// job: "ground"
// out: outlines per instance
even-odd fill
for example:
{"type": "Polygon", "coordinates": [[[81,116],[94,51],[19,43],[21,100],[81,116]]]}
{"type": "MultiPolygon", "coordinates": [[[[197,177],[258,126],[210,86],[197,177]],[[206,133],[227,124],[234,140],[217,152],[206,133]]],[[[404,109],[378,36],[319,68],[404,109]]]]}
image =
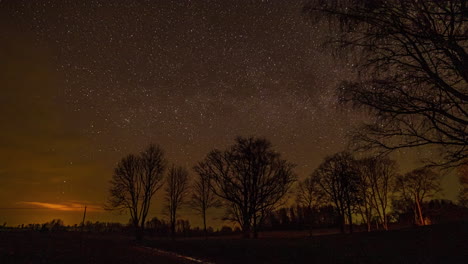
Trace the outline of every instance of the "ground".
{"type": "Polygon", "coordinates": [[[138,245],[130,238],[112,235],[91,234],[75,232],[59,233],[49,233],[31,232],[28,231],[24,232],[0,232],[0,263],[4,264],[9,263],[43,263],[45,264],[62,263],[73,264],[78,263],[82,264],[89,263],[111,263],[115,264],[124,263],[153,263],[164,264],[189,263],[172,256],[157,254],[138,245]]]}
{"type": "MultiPolygon", "coordinates": [[[[148,239],[138,244],[131,239],[117,236],[80,233],[62,233],[0,232],[0,263],[190,263],[190,261],[162,251],[193,257],[214,263],[357,263],[465,263],[468,258],[468,224],[464,224],[436,225],[411,229],[405,229],[386,232],[359,233],[340,235],[325,235],[310,237],[299,237],[279,238],[278,235],[249,240],[234,238],[215,238],[205,239],[201,238],[181,239],[148,239]]],[[[284,237],[289,234],[284,231],[284,237]]]]}
{"type": "MultiPolygon", "coordinates": [[[[325,235],[302,238],[296,236],[291,238],[280,238],[278,233],[273,236],[269,234],[266,238],[262,238],[255,240],[213,238],[206,240],[201,239],[157,240],[146,241],[148,246],[191,256],[215,263],[240,263],[244,264],[251,263],[468,263],[468,224],[437,225],[415,228],[411,228],[385,232],[386,231],[366,233],[325,235]]],[[[283,232],[284,236],[288,236],[287,232],[283,232]]]]}

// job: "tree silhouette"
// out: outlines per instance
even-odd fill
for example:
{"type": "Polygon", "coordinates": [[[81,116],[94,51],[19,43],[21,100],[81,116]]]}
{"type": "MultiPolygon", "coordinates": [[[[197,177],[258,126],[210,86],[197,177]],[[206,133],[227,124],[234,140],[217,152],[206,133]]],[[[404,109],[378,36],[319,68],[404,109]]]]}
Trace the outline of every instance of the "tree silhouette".
{"type": "Polygon", "coordinates": [[[356,161],[349,152],[342,152],[326,157],[323,163],[314,171],[313,176],[318,179],[319,184],[325,193],[328,199],[335,207],[341,219],[340,231],[344,234],[345,226],[346,217],[349,223],[350,232],[353,232],[352,219],[352,214],[353,208],[356,204],[358,199],[359,173],[356,167],[356,161]]]}
{"type": "Polygon", "coordinates": [[[207,236],[206,215],[208,209],[213,208],[217,208],[221,206],[221,202],[211,189],[211,181],[209,177],[209,171],[204,171],[203,168],[197,166],[193,169],[197,172],[198,176],[197,180],[193,183],[191,200],[188,205],[194,210],[198,212],[202,216],[203,222],[203,229],[205,236],[207,236]]]}
{"type": "Polygon", "coordinates": [[[432,197],[436,194],[441,191],[440,182],[440,175],[426,167],[423,167],[409,172],[402,176],[397,177],[396,184],[396,192],[400,194],[402,200],[412,200],[414,208],[415,215],[417,215],[417,222],[421,225],[425,225],[422,205],[425,200],[432,197]]]}
{"type": "Polygon", "coordinates": [[[357,65],[358,76],[355,80],[344,82],[337,90],[341,101],[367,110],[376,115],[375,121],[364,125],[361,131],[357,132],[354,137],[359,149],[370,149],[377,148],[386,152],[402,148],[426,146],[442,147],[440,152],[444,160],[437,165],[455,166],[464,161],[468,153],[467,145],[468,113],[468,59],[467,8],[465,0],[428,1],[340,0],[312,0],[304,9],[314,18],[318,20],[326,18],[334,32],[330,46],[349,59],[349,64],[357,65]]]}
{"type": "Polygon", "coordinates": [[[315,175],[311,175],[302,181],[298,183],[297,194],[297,202],[298,204],[307,208],[312,208],[321,205],[323,198],[324,193],[319,184],[319,180],[315,175]]]}
{"type": "Polygon", "coordinates": [[[111,180],[110,194],[106,205],[106,209],[123,211],[127,210],[130,214],[132,223],[138,240],[142,238],[146,219],[150,206],[153,195],[160,189],[163,183],[163,174],[166,166],[166,162],[163,151],[159,146],[151,144],[145,151],[141,152],[139,156],[131,154],[125,157],[118,163],[111,180]]]}
{"type": "Polygon", "coordinates": [[[360,184],[362,192],[361,193],[361,199],[365,199],[368,206],[376,212],[381,224],[385,230],[388,230],[388,206],[391,193],[394,188],[395,180],[397,176],[396,167],[396,162],[385,157],[370,157],[358,161],[361,177],[360,184]]]}
{"type": "Polygon", "coordinates": [[[307,217],[309,227],[310,235],[312,235],[312,224],[313,226],[312,210],[317,208],[324,203],[324,198],[325,194],[321,187],[319,183],[320,178],[317,178],[317,175],[311,175],[299,183],[297,191],[297,204],[305,208],[307,213],[303,214],[307,217]]]}
{"type": "Polygon", "coordinates": [[[188,172],[185,168],[181,167],[176,167],[173,165],[169,171],[166,182],[165,193],[166,207],[165,209],[169,216],[170,220],[171,235],[174,237],[176,232],[177,216],[177,212],[183,204],[188,193],[188,172]]]}
{"type": "Polygon", "coordinates": [[[372,192],[372,184],[371,179],[375,173],[374,169],[373,158],[367,158],[365,159],[357,160],[357,168],[359,172],[358,175],[360,179],[358,187],[358,197],[356,205],[356,210],[361,216],[363,221],[367,226],[367,231],[370,232],[371,228],[372,221],[375,214],[374,210],[372,192]]]}
{"type": "Polygon", "coordinates": [[[228,218],[237,222],[241,227],[245,237],[249,237],[252,231],[255,238],[258,232],[258,226],[266,215],[266,213],[272,210],[286,194],[297,177],[293,172],[294,165],[281,158],[280,154],[273,150],[271,144],[268,140],[261,138],[247,137],[249,138],[238,137],[235,144],[224,151],[216,150],[211,151],[204,160],[195,167],[197,171],[207,172],[212,184],[212,189],[215,194],[225,200],[228,207],[228,218]]]}

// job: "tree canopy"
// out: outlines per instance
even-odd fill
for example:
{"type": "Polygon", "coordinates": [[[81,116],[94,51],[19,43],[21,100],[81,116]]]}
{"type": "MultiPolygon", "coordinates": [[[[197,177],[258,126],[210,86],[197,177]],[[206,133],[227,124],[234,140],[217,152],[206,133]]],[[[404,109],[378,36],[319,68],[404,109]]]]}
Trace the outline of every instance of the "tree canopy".
{"type": "Polygon", "coordinates": [[[412,147],[431,146],[441,147],[441,159],[434,164],[449,166],[456,166],[465,161],[468,154],[467,147],[468,103],[468,57],[467,53],[468,41],[468,12],[465,0],[426,1],[406,0],[313,0],[303,9],[315,19],[328,21],[333,33],[329,43],[338,54],[347,57],[356,68],[358,75],[357,79],[344,81],[337,91],[341,101],[370,111],[376,117],[374,121],[366,124],[353,137],[359,149],[378,149],[388,152],[396,149],[412,147]]]}
{"type": "Polygon", "coordinates": [[[213,192],[225,201],[228,206],[229,218],[239,223],[246,237],[250,236],[251,231],[256,236],[258,226],[262,221],[267,212],[271,211],[287,193],[291,186],[296,180],[296,176],[293,171],[294,165],[281,158],[280,154],[274,151],[271,144],[268,140],[261,138],[247,137],[249,138],[237,137],[234,145],[223,151],[217,150],[211,151],[203,161],[199,162],[195,169],[197,171],[203,171],[211,180],[213,192]]]}

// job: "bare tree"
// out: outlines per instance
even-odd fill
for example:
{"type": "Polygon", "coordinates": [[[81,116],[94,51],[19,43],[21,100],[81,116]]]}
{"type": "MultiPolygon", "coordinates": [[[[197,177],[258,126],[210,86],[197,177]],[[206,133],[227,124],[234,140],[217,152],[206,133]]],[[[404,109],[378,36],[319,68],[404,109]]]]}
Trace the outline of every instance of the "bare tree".
{"type": "Polygon", "coordinates": [[[173,237],[175,236],[177,219],[177,212],[181,207],[185,201],[186,197],[188,193],[188,172],[185,168],[181,167],[176,167],[173,165],[169,171],[167,178],[165,192],[166,208],[165,208],[170,218],[171,233],[173,237]]]}
{"type": "Polygon", "coordinates": [[[416,169],[404,175],[397,178],[396,185],[396,192],[400,194],[402,200],[412,200],[413,202],[415,215],[417,216],[417,222],[421,225],[425,225],[424,217],[423,213],[422,208],[423,201],[434,196],[436,194],[441,191],[440,182],[440,175],[426,167],[416,169]]]}
{"type": "Polygon", "coordinates": [[[118,163],[111,180],[110,195],[107,203],[106,208],[110,210],[129,211],[132,223],[135,229],[137,239],[141,239],[143,235],[145,221],[148,214],[152,198],[156,191],[161,188],[163,181],[162,181],[166,163],[162,149],[156,145],[151,145],[138,156],[131,154],[125,157],[118,163]]]}
{"type": "Polygon", "coordinates": [[[371,192],[372,202],[373,206],[376,211],[385,230],[388,230],[388,206],[392,190],[393,190],[397,174],[396,162],[387,158],[380,157],[372,158],[372,164],[371,168],[374,172],[370,174],[371,192]]]}
{"type": "Polygon", "coordinates": [[[305,207],[309,209],[320,206],[323,200],[324,193],[319,184],[319,180],[315,175],[311,175],[302,181],[298,183],[297,194],[297,203],[300,205],[305,207]]]}
{"type": "Polygon", "coordinates": [[[397,178],[396,162],[385,157],[371,157],[359,161],[361,174],[361,186],[365,186],[365,190],[363,190],[361,199],[366,199],[371,207],[376,212],[381,224],[385,230],[388,230],[388,207],[391,193],[394,187],[396,176],[397,178]]]}
{"type": "Polygon", "coordinates": [[[211,181],[209,177],[209,171],[205,171],[200,167],[196,167],[194,168],[198,175],[197,179],[193,185],[192,190],[192,195],[191,200],[189,204],[192,209],[197,211],[202,217],[203,221],[203,230],[206,237],[207,235],[206,214],[208,209],[213,208],[217,208],[221,206],[221,202],[211,189],[211,181]]]}
{"type": "Polygon", "coordinates": [[[144,228],[144,224],[149,211],[150,206],[152,198],[155,194],[163,185],[164,172],[166,168],[167,162],[164,157],[164,151],[157,145],[151,144],[144,151],[140,153],[140,160],[142,173],[141,174],[141,179],[143,191],[143,195],[142,208],[140,216],[142,229],[144,228]]]}
{"type": "Polygon", "coordinates": [[[361,216],[363,221],[367,226],[367,232],[371,232],[372,220],[374,216],[374,211],[372,195],[371,179],[373,172],[373,159],[368,158],[366,159],[357,160],[357,167],[359,179],[359,184],[357,187],[358,191],[357,198],[357,202],[355,206],[356,210],[361,216]]]}
{"type": "Polygon", "coordinates": [[[359,148],[364,149],[377,148],[386,152],[402,148],[429,146],[438,147],[444,160],[437,165],[456,166],[466,160],[468,153],[467,145],[468,115],[468,53],[468,21],[466,0],[422,1],[377,0],[312,0],[304,9],[314,18],[319,20],[326,18],[330,23],[333,32],[330,47],[342,51],[337,53],[346,56],[350,64],[357,65],[358,78],[344,83],[337,89],[341,101],[350,103],[357,107],[367,109],[376,116],[375,121],[364,125],[361,131],[357,132],[354,137],[359,148]]]}
{"type": "Polygon", "coordinates": [[[228,207],[229,218],[237,222],[241,227],[245,237],[250,237],[250,233],[253,232],[254,237],[257,237],[258,226],[266,215],[266,212],[272,210],[282,199],[286,194],[296,179],[296,175],[293,172],[294,165],[281,158],[280,154],[276,153],[272,148],[271,144],[267,139],[249,137],[249,138],[238,137],[234,145],[224,151],[214,150],[208,154],[206,158],[196,166],[196,170],[207,172],[212,183],[212,189],[215,194],[225,200],[228,207]]]}
{"type": "Polygon", "coordinates": [[[313,174],[318,180],[321,187],[326,194],[328,199],[335,207],[342,221],[340,228],[343,234],[347,217],[351,233],[353,229],[352,215],[353,207],[357,204],[359,180],[359,173],[357,169],[355,160],[349,152],[341,152],[330,156],[326,157],[323,163],[315,170],[313,174]]]}
{"type": "Polygon", "coordinates": [[[312,210],[317,208],[323,204],[325,194],[322,189],[319,183],[319,179],[315,175],[311,175],[299,183],[297,190],[297,204],[305,208],[306,208],[307,212],[306,216],[308,217],[309,223],[308,222],[309,227],[310,235],[312,235],[312,224],[313,226],[312,210]]]}

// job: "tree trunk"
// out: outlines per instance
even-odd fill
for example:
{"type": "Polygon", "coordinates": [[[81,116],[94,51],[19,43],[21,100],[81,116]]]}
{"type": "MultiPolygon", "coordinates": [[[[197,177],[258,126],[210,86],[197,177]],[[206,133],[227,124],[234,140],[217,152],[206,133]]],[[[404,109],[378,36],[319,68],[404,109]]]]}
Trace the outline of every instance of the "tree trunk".
{"type": "Polygon", "coordinates": [[[253,228],[253,238],[256,239],[258,238],[258,234],[257,223],[257,219],[258,218],[254,217],[253,228]]]}
{"type": "Polygon", "coordinates": [[[143,239],[143,234],[140,226],[139,221],[138,219],[133,219],[133,226],[135,235],[135,239],[139,241],[143,239]]]}
{"type": "Polygon", "coordinates": [[[366,208],[365,210],[367,226],[367,232],[371,232],[371,210],[369,209],[367,204],[366,203],[366,208]]]}
{"type": "Polygon", "coordinates": [[[420,225],[425,225],[425,224],[422,212],[421,204],[418,198],[416,196],[416,204],[418,212],[419,217],[420,225]]]}
{"type": "Polygon", "coordinates": [[[353,233],[353,227],[352,216],[350,208],[348,208],[348,215],[349,225],[349,229],[350,233],[353,233]]]}
{"type": "Polygon", "coordinates": [[[308,219],[307,219],[309,223],[308,222],[309,226],[309,237],[312,237],[312,225],[313,225],[312,210],[310,204],[307,209],[308,209],[308,219]]]}
{"type": "Polygon", "coordinates": [[[383,226],[386,231],[388,231],[388,227],[387,216],[385,212],[385,209],[383,209],[383,226]]]}
{"type": "Polygon", "coordinates": [[[340,227],[340,231],[341,233],[345,233],[345,213],[343,212],[341,212],[340,219],[341,217],[340,221],[341,219],[340,227]]]}
{"type": "Polygon", "coordinates": [[[206,223],[206,213],[204,209],[202,214],[203,220],[203,228],[205,239],[208,237],[206,223]]]}
{"type": "Polygon", "coordinates": [[[141,241],[143,238],[143,232],[142,228],[137,226],[136,228],[135,226],[135,237],[137,241],[141,241]]]}
{"type": "Polygon", "coordinates": [[[246,239],[250,238],[250,232],[249,228],[245,228],[243,231],[243,238],[247,238],[246,239]]]}
{"type": "Polygon", "coordinates": [[[250,224],[245,224],[242,226],[243,238],[250,238],[250,232],[251,232],[250,228],[250,224]]]}
{"type": "Polygon", "coordinates": [[[175,222],[172,222],[171,225],[171,235],[173,239],[175,237],[175,233],[176,229],[175,226],[175,222]]]}
{"type": "Polygon", "coordinates": [[[171,226],[171,238],[175,239],[173,238],[175,238],[176,228],[176,224],[175,213],[174,211],[172,216],[171,214],[171,221],[170,219],[171,224],[170,222],[171,226]]]}

